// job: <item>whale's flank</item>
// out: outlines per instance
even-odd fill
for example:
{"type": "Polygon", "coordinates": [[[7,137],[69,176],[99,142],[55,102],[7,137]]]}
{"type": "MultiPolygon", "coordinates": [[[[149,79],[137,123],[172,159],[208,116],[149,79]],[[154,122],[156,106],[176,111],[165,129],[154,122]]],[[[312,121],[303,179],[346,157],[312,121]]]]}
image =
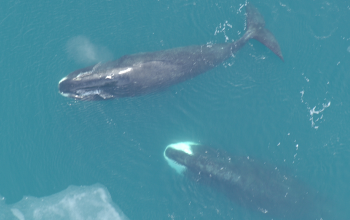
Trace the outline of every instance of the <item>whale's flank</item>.
{"type": "Polygon", "coordinates": [[[234,54],[246,44],[249,39],[256,39],[266,46],[283,60],[283,57],[279,45],[272,33],[265,28],[265,22],[262,16],[254,6],[247,4],[247,29],[245,34],[239,39],[231,43],[211,45],[203,45],[183,47],[160,51],[126,55],[117,60],[95,65],[74,71],[60,81],[58,86],[60,94],[66,97],[85,100],[101,100],[122,97],[131,97],[159,91],[197,76],[217,66],[234,54]]]}
{"type": "Polygon", "coordinates": [[[231,155],[224,151],[201,145],[190,142],[182,142],[168,145],[164,152],[164,157],[168,164],[180,174],[189,178],[198,183],[214,188],[219,192],[224,194],[236,204],[266,216],[272,219],[297,220],[316,219],[334,219],[328,218],[331,210],[326,198],[318,192],[305,185],[292,175],[289,175],[281,169],[276,169],[276,166],[246,156],[242,157],[231,155]]]}

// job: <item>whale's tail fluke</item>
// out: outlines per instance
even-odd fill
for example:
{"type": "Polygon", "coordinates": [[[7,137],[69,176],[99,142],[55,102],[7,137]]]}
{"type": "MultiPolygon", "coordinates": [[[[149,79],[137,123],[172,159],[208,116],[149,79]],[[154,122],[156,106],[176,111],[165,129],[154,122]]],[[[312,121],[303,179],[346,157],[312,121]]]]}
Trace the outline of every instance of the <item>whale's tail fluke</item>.
{"type": "Polygon", "coordinates": [[[247,17],[247,29],[246,34],[248,38],[252,38],[257,40],[263,44],[267,47],[279,57],[283,60],[282,51],[281,53],[280,47],[277,41],[273,35],[269,30],[265,28],[265,23],[264,19],[257,9],[251,4],[247,3],[246,9],[247,17]]]}

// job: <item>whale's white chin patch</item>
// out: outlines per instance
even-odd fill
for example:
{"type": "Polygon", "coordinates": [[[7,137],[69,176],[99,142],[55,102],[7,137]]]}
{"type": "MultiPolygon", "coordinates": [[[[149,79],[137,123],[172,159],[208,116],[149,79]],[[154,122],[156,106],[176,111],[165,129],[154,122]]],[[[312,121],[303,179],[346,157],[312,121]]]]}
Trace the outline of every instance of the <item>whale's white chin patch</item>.
{"type": "Polygon", "coordinates": [[[180,143],[171,144],[167,146],[164,152],[164,157],[168,163],[170,167],[172,167],[177,172],[180,174],[184,174],[183,173],[186,169],[186,167],[167,157],[165,153],[168,148],[172,148],[177,150],[182,151],[187,154],[192,155],[193,155],[192,149],[191,146],[199,144],[192,142],[178,142],[180,143]]]}

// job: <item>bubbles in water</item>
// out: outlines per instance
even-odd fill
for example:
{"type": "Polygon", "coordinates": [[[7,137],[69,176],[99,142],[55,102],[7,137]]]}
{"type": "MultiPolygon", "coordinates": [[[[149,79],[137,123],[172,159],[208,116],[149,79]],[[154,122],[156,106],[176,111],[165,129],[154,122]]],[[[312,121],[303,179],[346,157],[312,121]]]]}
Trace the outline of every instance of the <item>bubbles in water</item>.
{"type": "Polygon", "coordinates": [[[350,45],[347,49],[348,52],[350,52],[350,45]]]}
{"type": "Polygon", "coordinates": [[[68,40],[66,47],[67,52],[70,58],[74,59],[76,62],[81,63],[87,65],[94,64],[99,62],[111,60],[113,58],[111,52],[106,48],[92,44],[88,38],[84,36],[77,36],[68,40]]]}

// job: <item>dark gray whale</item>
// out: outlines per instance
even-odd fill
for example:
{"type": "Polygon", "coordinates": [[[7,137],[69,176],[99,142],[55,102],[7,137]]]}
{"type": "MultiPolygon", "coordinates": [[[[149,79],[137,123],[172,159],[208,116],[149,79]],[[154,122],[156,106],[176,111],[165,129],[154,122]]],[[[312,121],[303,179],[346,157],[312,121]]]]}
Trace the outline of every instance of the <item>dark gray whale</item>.
{"type": "Polygon", "coordinates": [[[190,141],[168,145],[164,152],[164,156],[168,163],[173,168],[179,173],[188,177],[194,181],[200,183],[210,186],[217,189],[233,201],[246,208],[262,214],[270,219],[287,219],[291,220],[314,219],[335,219],[325,217],[329,215],[329,205],[319,193],[303,184],[295,178],[282,172],[274,166],[268,164],[251,158],[243,157],[238,157],[227,154],[227,152],[217,150],[191,142],[190,141]]]}
{"type": "Polygon", "coordinates": [[[106,99],[140,95],[161,90],[172,85],[185,81],[209,70],[217,66],[230,57],[243,47],[249,39],[256,39],[267,47],[283,60],[283,57],[279,45],[272,33],[265,28],[265,22],[262,16],[254,6],[248,3],[246,7],[247,17],[247,29],[245,34],[238,40],[232,43],[223,44],[191,46],[178,48],[155,52],[142,53],[131,55],[126,55],[117,60],[104,63],[77,70],[62,79],[59,83],[59,92],[64,96],[76,99],[93,100],[106,99]]]}

